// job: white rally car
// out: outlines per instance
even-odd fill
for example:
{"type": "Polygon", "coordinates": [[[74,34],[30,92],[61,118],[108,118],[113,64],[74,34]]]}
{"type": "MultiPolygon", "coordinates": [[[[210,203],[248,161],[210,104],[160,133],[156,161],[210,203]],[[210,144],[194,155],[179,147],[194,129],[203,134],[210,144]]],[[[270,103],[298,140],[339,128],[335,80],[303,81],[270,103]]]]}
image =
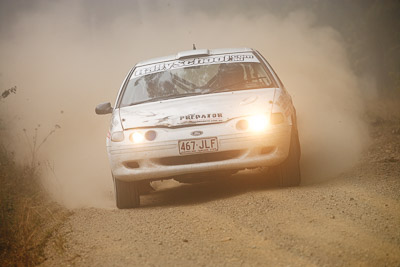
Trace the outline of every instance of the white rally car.
{"type": "Polygon", "coordinates": [[[230,175],[240,170],[262,167],[272,167],[278,172],[281,186],[295,186],[300,184],[300,170],[299,166],[300,150],[296,120],[296,113],[290,96],[275,72],[269,64],[258,51],[247,48],[237,49],[193,50],[181,52],[175,55],[143,61],[135,65],[125,79],[119,91],[114,107],[109,103],[99,104],[96,108],[96,114],[112,113],[111,125],[107,138],[107,150],[113,176],[117,208],[130,208],[139,206],[142,188],[151,181],[173,179],[182,182],[192,182],[197,180],[230,175]]]}

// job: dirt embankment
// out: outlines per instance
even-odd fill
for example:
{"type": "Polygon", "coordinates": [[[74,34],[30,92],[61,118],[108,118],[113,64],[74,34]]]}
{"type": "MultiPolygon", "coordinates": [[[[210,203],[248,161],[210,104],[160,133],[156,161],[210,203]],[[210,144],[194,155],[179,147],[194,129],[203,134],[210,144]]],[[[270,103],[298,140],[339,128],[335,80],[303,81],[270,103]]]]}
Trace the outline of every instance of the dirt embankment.
{"type": "Polygon", "coordinates": [[[359,164],[347,172],[328,181],[301,186],[297,188],[279,188],[260,174],[237,175],[230,181],[192,185],[180,185],[160,190],[142,198],[142,208],[131,210],[103,209],[77,209],[65,224],[62,230],[63,241],[57,240],[48,245],[46,266],[70,265],[97,266],[237,266],[279,266],[283,265],[308,266],[355,266],[400,266],[400,121],[387,121],[376,119],[371,124],[372,143],[359,164]]]}

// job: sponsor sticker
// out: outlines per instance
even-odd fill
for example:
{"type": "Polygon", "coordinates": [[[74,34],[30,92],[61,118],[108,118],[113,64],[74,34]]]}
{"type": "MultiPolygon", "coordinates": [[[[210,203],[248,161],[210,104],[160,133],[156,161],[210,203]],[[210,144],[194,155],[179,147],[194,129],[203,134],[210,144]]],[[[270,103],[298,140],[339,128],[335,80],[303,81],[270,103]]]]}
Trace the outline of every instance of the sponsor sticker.
{"type": "Polygon", "coordinates": [[[131,78],[132,79],[141,76],[154,73],[170,70],[188,67],[197,66],[216,64],[226,63],[245,62],[252,62],[259,63],[258,59],[251,53],[236,53],[232,54],[227,54],[211,56],[206,56],[190,58],[191,59],[169,61],[152,64],[136,68],[134,73],[131,78]]]}

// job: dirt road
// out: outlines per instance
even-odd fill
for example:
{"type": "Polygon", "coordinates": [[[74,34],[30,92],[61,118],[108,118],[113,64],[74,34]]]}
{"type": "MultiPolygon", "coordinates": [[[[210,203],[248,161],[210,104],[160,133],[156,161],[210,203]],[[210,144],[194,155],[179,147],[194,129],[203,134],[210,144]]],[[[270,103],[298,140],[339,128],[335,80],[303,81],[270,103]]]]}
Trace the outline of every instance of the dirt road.
{"type": "Polygon", "coordinates": [[[87,266],[294,266],[400,266],[400,134],[399,125],[378,123],[372,131],[373,143],[359,164],[344,174],[319,184],[304,184],[297,188],[278,188],[274,183],[257,173],[237,175],[230,181],[189,185],[181,185],[159,190],[142,198],[142,208],[132,210],[100,209],[91,208],[75,210],[60,232],[50,243],[47,249],[47,258],[43,266],[74,265],[87,266]]]}

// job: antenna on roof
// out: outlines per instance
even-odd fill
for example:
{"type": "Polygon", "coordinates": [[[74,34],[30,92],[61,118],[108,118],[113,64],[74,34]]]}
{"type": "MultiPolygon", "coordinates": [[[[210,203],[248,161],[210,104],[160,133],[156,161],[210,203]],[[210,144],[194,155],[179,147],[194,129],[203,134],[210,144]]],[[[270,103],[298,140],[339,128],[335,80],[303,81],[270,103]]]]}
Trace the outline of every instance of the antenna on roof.
{"type": "Polygon", "coordinates": [[[196,46],[197,45],[193,44],[193,50],[196,50],[196,46]]]}

